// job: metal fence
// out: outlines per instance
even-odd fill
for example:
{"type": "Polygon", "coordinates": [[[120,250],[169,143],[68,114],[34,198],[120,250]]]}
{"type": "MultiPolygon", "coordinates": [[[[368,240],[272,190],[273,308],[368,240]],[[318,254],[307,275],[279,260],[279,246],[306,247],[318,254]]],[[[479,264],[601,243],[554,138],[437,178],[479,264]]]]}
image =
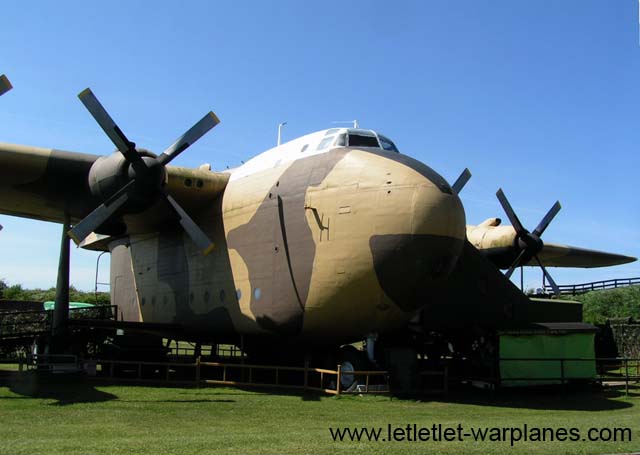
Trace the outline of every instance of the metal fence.
{"type": "MultiPolygon", "coordinates": [[[[5,338],[12,338],[33,337],[50,333],[53,314],[53,310],[32,310],[28,311],[20,311],[0,312],[0,339],[5,338]]],[[[69,320],[92,319],[115,319],[117,314],[117,306],[106,306],[98,306],[82,308],[69,308],[69,320]]]]}

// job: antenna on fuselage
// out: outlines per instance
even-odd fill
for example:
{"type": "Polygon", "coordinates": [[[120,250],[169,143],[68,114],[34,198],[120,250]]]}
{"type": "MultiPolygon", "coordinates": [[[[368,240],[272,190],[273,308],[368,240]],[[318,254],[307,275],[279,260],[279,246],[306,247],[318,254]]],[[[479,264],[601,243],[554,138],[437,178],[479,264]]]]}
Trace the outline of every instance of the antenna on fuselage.
{"type": "Polygon", "coordinates": [[[359,128],[359,125],[358,120],[357,120],[353,119],[355,120],[337,121],[333,121],[330,123],[335,124],[340,124],[349,123],[353,124],[353,128],[355,129],[359,128]]]}
{"type": "Polygon", "coordinates": [[[281,144],[281,131],[283,126],[287,125],[287,123],[286,121],[281,123],[278,126],[277,145],[278,146],[282,145],[281,144]]]}

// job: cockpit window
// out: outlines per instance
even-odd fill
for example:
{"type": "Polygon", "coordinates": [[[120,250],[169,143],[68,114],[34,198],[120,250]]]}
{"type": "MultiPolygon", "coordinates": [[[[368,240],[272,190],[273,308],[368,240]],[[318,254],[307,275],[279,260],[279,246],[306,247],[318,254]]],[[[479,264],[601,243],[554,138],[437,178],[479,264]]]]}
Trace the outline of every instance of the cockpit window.
{"type": "Polygon", "coordinates": [[[399,151],[393,142],[389,139],[379,134],[378,136],[381,145],[384,150],[391,151],[398,153],[399,153],[399,151]]]}
{"type": "Polygon", "coordinates": [[[335,145],[338,146],[346,146],[346,134],[340,134],[337,139],[335,145]]]}
{"type": "Polygon", "coordinates": [[[328,136],[337,133],[339,130],[339,128],[332,128],[334,129],[330,129],[325,132],[325,136],[328,136]]]}
{"type": "Polygon", "coordinates": [[[335,136],[328,136],[330,137],[326,137],[318,144],[317,149],[317,150],[321,150],[326,148],[330,145],[331,145],[333,141],[335,138],[335,136]]]}
{"type": "Polygon", "coordinates": [[[374,147],[379,148],[380,146],[376,137],[374,136],[368,136],[350,133],[348,137],[349,139],[349,147],[374,147]]]}

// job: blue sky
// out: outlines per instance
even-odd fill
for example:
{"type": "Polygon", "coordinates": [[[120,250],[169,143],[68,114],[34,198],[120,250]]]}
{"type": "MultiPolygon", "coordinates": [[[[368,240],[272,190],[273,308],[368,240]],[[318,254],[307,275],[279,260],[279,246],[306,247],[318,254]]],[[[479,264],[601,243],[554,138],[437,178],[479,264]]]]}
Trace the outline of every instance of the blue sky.
{"type": "MultiPolygon", "coordinates": [[[[216,170],[234,165],[274,145],[278,123],[287,120],[283,140],[332,126],[331,121],[357,119],[362,127],[376,129],[393,139],[403,153],[419,158],[452,182],[465,166],[474,174],[462,195],[469,224],[494,216],[505,218],[494,194],[502,186],[526,226],[533,228],[557,198],[564,207],[545,234],[545,240],[640,256],[638,181],[640,134],[640,55],[637,1],[504,1],[194,2],[22,2],[6,0],[0,20],[0,72],[9,75],[15,89],[0,98],[0,141],[100,154],[111,153],[113,146],[75,96],[89,85],[130,138],[140,145],[160,152],[211,108],[223,122],[172,164],[192,167],[209,161],[216,170]]],[[[54,286],[60,235],[59,225],[0,216],[4,230],[0,234],[0,276],[13,283],[44,287],[54,286]]],[[[607,269],[550,269],[559,284],[619,277],[640,276],[640,266],[636,263],[607,269]]],[[[93,289],[96,254],[77,250],[72,255],[72,283],[83,289],[93,289]]],[[[525,275],[526,285],[539,286],[541,273],[531,268],[525,275]]],[[[105,260],[101,277],[109,276],[105,260]]]]}

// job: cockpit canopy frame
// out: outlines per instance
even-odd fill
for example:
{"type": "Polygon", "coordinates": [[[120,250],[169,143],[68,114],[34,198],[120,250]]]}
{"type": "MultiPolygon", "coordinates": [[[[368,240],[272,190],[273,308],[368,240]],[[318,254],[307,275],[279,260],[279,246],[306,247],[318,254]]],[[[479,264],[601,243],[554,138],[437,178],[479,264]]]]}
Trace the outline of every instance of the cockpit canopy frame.
{"type": "Polygon", "coordinates": [[[379,148],[391,152],[400,153],[394,143],[388,138],[380,134],[373,130],[350,128],[333,128],[326,131],[323,139],[318,143],[317,150],[322,150],[332,146],[336,147],[373,148],[379,148]]]}

